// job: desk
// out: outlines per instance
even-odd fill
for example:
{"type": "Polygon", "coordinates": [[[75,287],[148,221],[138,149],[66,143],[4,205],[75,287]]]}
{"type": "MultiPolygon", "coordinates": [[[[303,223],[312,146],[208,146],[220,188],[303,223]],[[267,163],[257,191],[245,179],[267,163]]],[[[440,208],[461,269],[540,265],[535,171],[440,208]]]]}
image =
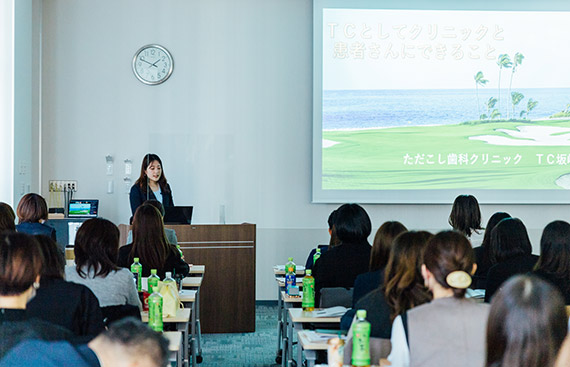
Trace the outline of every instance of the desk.
{"type": "MultiPolygon", "coordinates": [[[[190,316],[191,310],[187,308],[179,309],[176,315],[172,317],[163,318],[163,323],[174,323],[176,326],[176,330],[182,333],[182,337],[184,341],[188,339],[188,325],[190,320],[190,316]]],[[[188,351],[188,343],[183,341],[183,354],[182,358],[185,362],[189,358],[188,351]]],[[[141,318],[143,323],[148,323],[148,313],[148,311],[141,312],[141,318]]],[[[194,364],[194,357],[193,359],[193,366],[194,364]]]]}
{"type": "Polygon", "coordinates": [[[183,279],[182,286],[184,288],[200,288],[203,280],[203,277],[195,276],[191,276],[183,279]]]}
{"type": "Polygon", "coordinates": [[[169,359],[176,361],[176,367],[183,367],[183,363],[181,346],[183,342],[182,333],[178,331],[168,331],[163,333],[163,335],[169,342],[169,352],[171,352],[173,358],[169,359]]]}
{"type": "MultiPolygon", "coordinates": [[[[302,365],[302,355],[305,350],[305,357],[307,361],[307,367],[313,367],[315,363],[316,357],[316,352],[319,351],[327,350],[328,344],[323,342],[310,342],[307,331],[298,331],[298,359],[297,361],[298,365],[302,365]]],[[[337,336],[332,334],[329,337],[333,338],[337,336]]]]}
{"type": "MultiPolygon", "coordinates": [[[[341,317],[314,317],[312,311],[304,311],[300,308],[290,308],[288,311],[288,316],[290,320],[287,325],[287,342],[284,341],[284,349],[282,363],[282,367],[292,367],[293,363],[292,354],[293,336],[294,330],[302,330],[302,323],[316,323],[323,324],[321,323],[339,324],[341,317]]],[[[301,361],[298,361],[298,365],[300,365],[301,361]]]]}
{"type": "MultiPolygon", "coordinates": [[[[285,287],[285,278],[276,276],[277,291],[278,307],[278,327],[277,348],[275,361],[279,364],[282,360],[282,352],[283,348],[282,344],[283,340],[286,340],[286,335],[287,319],[286,308],[287,304],[285,303],[283,298],[286,294],[284,293],[285,287]]],[[[302,278],[297,276],[296,283],[301,289],[302,285],[302,278]]],[[[295,303],[291,301],[290,303],[295,303]]],[[[274,270],[275,273],[275,267],[274,270]]]]}

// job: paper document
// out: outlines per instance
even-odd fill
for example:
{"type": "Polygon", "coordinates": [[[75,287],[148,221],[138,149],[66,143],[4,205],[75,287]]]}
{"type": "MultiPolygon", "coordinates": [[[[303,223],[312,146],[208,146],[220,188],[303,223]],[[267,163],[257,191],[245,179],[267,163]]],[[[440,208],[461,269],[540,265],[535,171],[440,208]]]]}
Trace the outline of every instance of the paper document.
{"type": "Polygon", "coordinates": [[[347,311],[348,310],[346,307],[340,306],[334,306],[336,307],[325,308],[325,309],[313,311],[313,316],[316,317],[340,317],[344,315],[347,311]]]}

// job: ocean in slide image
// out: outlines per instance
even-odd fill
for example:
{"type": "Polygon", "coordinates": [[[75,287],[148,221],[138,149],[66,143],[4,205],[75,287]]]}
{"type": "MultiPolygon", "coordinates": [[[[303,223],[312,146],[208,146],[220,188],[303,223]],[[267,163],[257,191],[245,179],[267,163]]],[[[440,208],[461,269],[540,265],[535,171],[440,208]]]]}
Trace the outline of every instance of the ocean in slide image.
{"type": "MultiPolygon", "coordinates": [[[[469,121],[478,120],[480,114],[487,113],[487,108],[486,104],[490,97],[498,97],[497,88],[479,88],[479,112],[478,110],[476,89],[449,90],[425,89],[419,90],[323,90],[323,109],[322,126],[323,130],[380,128],[403,126],[419,126],[453,124],[469,121]]],[[[512,92],[521,92],[525,97],[515,108],[514,118],[519,118],[520,111],[526,109],[527,103],[530,98],[539,103],[529,114],[530,119],[546,118],[555,113],[565,110],[570,101],[570,88],[546,88],[518,89],[513,88],[512,92]]],[[[501,92],[501,100],[493,107],[498,109],[500,105],[501,118],[507,118],[507,108],[510,115],[513,115],[510,95],[507,87],[502,87],[501,92]]]]}

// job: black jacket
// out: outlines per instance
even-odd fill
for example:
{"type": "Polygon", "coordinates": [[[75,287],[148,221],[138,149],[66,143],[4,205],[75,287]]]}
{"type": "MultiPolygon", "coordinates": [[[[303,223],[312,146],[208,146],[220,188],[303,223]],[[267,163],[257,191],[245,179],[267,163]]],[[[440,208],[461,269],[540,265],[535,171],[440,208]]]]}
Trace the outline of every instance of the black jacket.
{"type": "Polygon", "coordinates": [[[82,340],[86,342],[96,336],[104,330],[103,318],[98,299],[89,288],[83,285],[53,278],[42,278],[40,285],[36,295],[27,305],[27,313],[29,317],[34,317],[63,327],[74,333],[74,335],[84,337],[82,340]]]}
{"type": "Polygon", "coordinates": [[[538,256],[534,255],[522,255],[494,265],[489,269],[487,276],[485,299],[485,302],[490,302],[492,297],[498,289],[499,290],[503,283],[512,276],[520,274],[525,274],[531,272],[538,260],[538,256]]]}
{"type": "MultiPolygon", "coordinates": [[[[189,274],[189,265],[182,259],[178,250],[175,245],[170,245],[171,249],[163,266],[157,269],[157,275],[162,279],[164,278],[166,272],[171,272],[174,277],[174,275],[184,277],[189,274]]],[[[128,244],[130,245],[122,246],[119,250],[118,266],[126,268],[130,270],[130,267],[132,263],[132,259],[129,259],[129,255],[132,249],[132,244],[128,244]]],[[[138,257],[142,266],[142,276],[146,277],[150,276],[150,267],[145,265],[144,259],[135,253],[133,257],[138,257]]]]}
{"type": "Polygon", "coordinates": [[[313,267],[313,276],[315,279],[315,305],[318,305],[320,301],[320,292],[321,288],[338,287],[352,288],[357,276],[368,271],[369,267],[371,246],[366,243],[352,244],[346,243],[335,246],[322,255],[313,267]]]}
{"type": "MultiPolygon", "coordinates": [[[[131,187],[130,194],[130,203],[133,216],[136,210],[144,201],[149,200],[157,200],[152,190],[147,186],[148,198],[147,197],[147,193],[141,189],[139,185],[136,184],[131,187]]],[[[163,198],[162,204],[164,208],[174,206],[172,195],[172,192],[169,185],[167,184],[168,191],[162,190],[161,189],[163,198]]]]}

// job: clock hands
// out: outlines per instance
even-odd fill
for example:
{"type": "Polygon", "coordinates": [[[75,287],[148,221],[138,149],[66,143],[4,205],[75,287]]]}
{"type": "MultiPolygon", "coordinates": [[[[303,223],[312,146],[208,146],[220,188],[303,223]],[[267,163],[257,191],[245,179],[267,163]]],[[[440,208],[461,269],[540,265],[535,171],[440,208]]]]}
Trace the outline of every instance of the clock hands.
{"type": "Polygon", "coordinates": [[[157,67],[156,64],[158,61],[161,61],[159,60],[157,60],[154,64],[149,62],[142,58],[140,60],[152,66],[157,67]]]}

